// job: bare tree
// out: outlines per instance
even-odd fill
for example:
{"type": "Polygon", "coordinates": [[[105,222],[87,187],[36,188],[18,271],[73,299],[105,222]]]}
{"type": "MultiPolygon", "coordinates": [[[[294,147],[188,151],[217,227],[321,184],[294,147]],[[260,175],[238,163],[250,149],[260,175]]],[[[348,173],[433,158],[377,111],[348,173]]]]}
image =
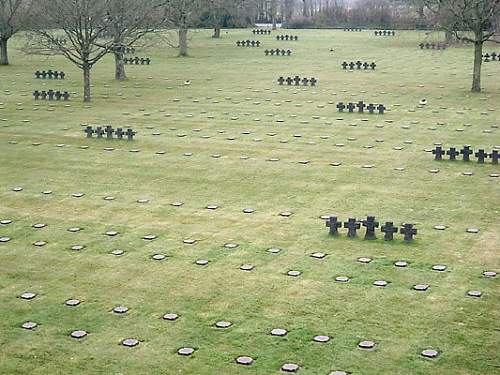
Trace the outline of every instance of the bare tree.
{"type": "Polygon", "coordinates": [[[32,0],[0,0],[0,65],[9,65],[8,50],[8,42],[11,37],[19,31],[27,29],[29,21],[30,10],[32,6],[32,0]]]}
{"type": "Polygon", "coordinates": [[[494,24],[500,15],[500,0],[424,0],[427,7],[438,15],[440,24],[445,30],[454,34],[457,39],[464,40],[474,43],[474,58],[473,79],[471,92],[481,92],[481,75],[483,44],[487,41],[495,41],[493,38],[495,34],[494,24]]]}
{"type": "Polygon", "coordinates": [[[38,38],[32,38],[29,47],[34,53],[53,53],[62,55],[83,71],[84,102],[91,102],[91,69],[98,62],[111,50],[113,43],[105,40],[109,27],[109,17],[107,13],[111,0],[39,0],[37,11],[44,15],[43,23],[35,32],[38,38]]]}
{"type": "Polygon", "coordinates": [[[131,46],[146,35],[153,32],[164,23],[158,12],[159,2],[150,0],[112,0],[108,2],[107,17],[107,35],[110,39],[113,46],[112,50],[115,60],[115,77],[118,81],[127,79],[124,64],[124,56],[125,48],[131,46]]]}
{"type": "Polygon", "coordinates": [[[190,28],[192,28],[197,16],[200,12],[202,3],[201,0],[163,0],[164,17],[167,25],[178,30],[179,48],[179,56],[188,56],[188,32],[190,28]]]}

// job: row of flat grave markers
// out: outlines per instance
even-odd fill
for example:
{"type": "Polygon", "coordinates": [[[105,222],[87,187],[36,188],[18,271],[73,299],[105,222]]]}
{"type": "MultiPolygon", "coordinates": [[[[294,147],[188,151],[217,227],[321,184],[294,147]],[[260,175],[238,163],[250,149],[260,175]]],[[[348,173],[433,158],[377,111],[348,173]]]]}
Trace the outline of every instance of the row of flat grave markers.
{"type": "Polygon", "coordinates": [[[309,79],[304,77],[302,79],[298,76],[293,77],[295,78],[287,77],[285,80],[282,76],[277,80],[279,84],[280,85],[284,85],[285,81],[288,86],[292,86],[292,84],[295,86],[299,86],[301,82],[303,86],[307,86],[309,82],[311,86],[316,86],[317,80],[313,77],[309,79]]]}
{"type": "Polygon", "coordinates": [[[377,110],[379,114],[384,114],[386,107],[382,104],[378,104],[378,105],[370,103],[371,104],[367,105],[362,101],[357,102],[359,103],[353,103],[349,102],[346,106],[343,102],[339,102],[336,107],[337,108],[339,112],[343,112],[346,108],[350,114],[354,112],[357,107],[357,113],[364,113],[366,108],[370,114],[373,114],[375,110],[377,110]]]}
{"type": "Polygon", "coordinates": [[[252,30],[253,34],[264,35],[262,34],[269,35],[271,34],[271,30],[265,29],[254,29],[252,30]]]}
{"type": "Polygon", "coordinates": [[[293,41],[298,41],[298,36],[288,35],[277,35],[276,38],[276,40],[281,41],[285,40],[288,41],[288,40],[293,41]]]}
{"type": "Polygon", "coordinates": [[[289,56],[293,53],[292,52],[290,49],[286,50],[277,48],[278,49],[274,49],[268,50],[267,48],[264,52],[266,56],[275,56],[273,55],[280,56],[278,55],[285,56],[289,56]]]}
{"type": "Polygon", "coordinates": [[[260,47],[261,42],[257,40],[258,41],[252,40],[246,40],[238,41],[240,40],[236,41],[236,46],[241,47],[260,47]]]}
{"type": "Polygon", "coordinates": [[[378,31],[374,31],[374,35],[377,36],[395,36],[396,34],[394,30],[376,30],[378,31]]]}
{"type": "Polygon", "coordinates": [[[441,42],[435,43],[434,42],[428,43],[423,43],[423,42],[419,44],[420,49],[433,49],[442,50],[446,49],[447,46],[446,43],[439,43],[441,42]]]}
{"type": "Polygon", "coordinates": [[[151,59],[149,58],[143,58],[136,57],[132,58],[123,58],[124,64],[146,65],[150,65],[151,61],[151,59]]]}
{"type": "MultiPolygon", "coordinates": [[[[359,221],[354,218],[349,218],[346,222],[338,221],[337,216],[331,216],[326,219],[326,225],[329,229],[329,234],[335,236],[339,234],[338,229],[343,227],[348,229],[347,237],[353,238],[357,236],[357,231],[362,226],[366,228],[364,239],[369,240],[376,240],[376,230],[379,226],[379,222],[375,220],[375,216],[367,216],[366,220],[359,221]]],[[[398,231],[398,226],[394,226],[394,222],[387,222],[381,226],[381,232],[384,232],[384,241],[392,241],[394,238],[394,234],[400,233],[404,235],[404,240],[407,242],[411,242],[417,233],[417,229],[412,224],[408,223],[402,224],[398,231]]]]}
{"type": "Polygon", "coordinates": [[[500,53],[493,52],[491,53],[487,53],[483,55],[485,63],[486,62],[493,61],[500,61],[500,53]],[[497,59],[498,57],[498,60],[497,59]]]}
{"type": "Polygon", "coordinates": [[[56,79],[60,78],[61,79],[65,79],[66,74],[62,71],[54,71],[50,70],[46,71],[39,71],[37,70],[34,74],[36,79],[47,79],[45,78],[52,79],[56,79]]]}
{"type": "Polygon", "coordinates": [[[442,159],[444,155],[448,155],[450,160],[455,160],[460,155],[462,155],[462,160],[467,162],[470,161],[470,156],[473,155],[477,158],[478,163],[484,163],[486,158],[492,158],[492,164],[498,164],[499,156],[499,151],[493,149],[491,153],[487,153],[484,149],[479,149],[475,154],[470,145],[464,145],[462,149],[458,151],[456,147],[452,147],[447,151],[443,150],[441,146],[436,146],[432,153],[434,155],[434,159],[438,161],[442,159]]]}
{"type": "Polygon", "coordinates": [[[346,28],[342,29],[345,31],[354,32],[360,32],[363,30],[360,28],[356,28],[348,27],[350,28],[346,28]]]}
{"type": "Polygon", "coordinates": [[[372,70],[375,70],[376,66],[377,66],[375,62],[370,63],[370,64],[367,62],[362,62],[358,60],[357,62],[353,62],[347,63],[345,60],[341,65],[345,71],[346,70],[348,66],[350,70],[354,70],[355,66],[360,71],[362,66],[364,68],[364,70],[368,70],[369,66],[372,70]]]}
{"type": "Polygon", "coordinates": [[[87,138],[92,138],[94,133],[98,139],[103,137],[106,133],[106,139],[113,139],[113,134],[115,134],[117,139],[123,139],[124,136],[127,136],[127,140],[132,141],[134,137],[137,133],[133,129],[129,128],[125,131],[121,128],[114,129],[109,125],[103,128],[99,126],[94,129],[91,126],[87,126],[84,130],[85,135],[86,133],[87,138]]]}
{"type": "Polygon", "coordinates": [[[46,90],[41,91],[35,90],[33,93],[33,97],[37,100],[41,99],[44,100],[53,100],[55,99],[59,101],[61,98],[65,101],[69,101],[70,94],[66,91],[62,92],[58,91],[54,91],[51,89],[52,90],[44,91],[46,90]]]}

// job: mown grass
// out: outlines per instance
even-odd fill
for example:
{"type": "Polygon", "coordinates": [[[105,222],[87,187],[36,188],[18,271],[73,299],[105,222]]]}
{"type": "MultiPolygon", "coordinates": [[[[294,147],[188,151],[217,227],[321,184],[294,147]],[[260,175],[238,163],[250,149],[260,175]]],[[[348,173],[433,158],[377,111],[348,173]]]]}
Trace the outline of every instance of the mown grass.
{"type": "MultiPolygon", "coordinates": [[[[193,33],[191,57],[182,59],[163,46],[136,53],[153,58],[153,66],[127,66],[129,82],[114,82],[111,57],[93,71],[93,104],[81,104],[80,72],[60,58],[47,59],[13,52],[11,66],[0,69],[0,219],[12,218],[13,224],[0,226],[0,236],[13,238],[0,246],[0,374],[276,374],[284,362],[299,363],[302,374],[326,374],[337,369],[356,374],[496,374],[500,365],[498,352],[499,280],[483,278],[483,270],[499,271],[499,179],[488,176],[500,169],[490,164],[437,162],[425,151],[438,141],[449,147],[469,144],[490,149],[500,144],[499,124],[500,62],[484,64],[483,94],[469,94],[472,47],[462,46],[442,51],[420,51],[416,45],[426,37],[422,32],[401,32],[394,38],[374,37],[371,32],[293,30],[301,39],[297,42],[277,42],[273,36],[253,36],[249,30],[234,30],[213,41],[206,30],[193,33]],[[415,222],[419,232],[415,243],[372,241],[329,237],[320,216],[333,213],[343,219],[374,214],[382,221],[415,222]],[[140,133],[134,142],[85,139],[82,124],[132,126],[140,133]],[[390,110],[385,116],[336,113],[336,102],[349,101],[383,102],[390,110]],[[62,88],[75,92],[68,108],[62,103],[34,102],[30,93],[37,88],[62,88]],[[315,76],[320,82],[315,89],[279,87],[274,81],[281,75],[315,76]],[[375,72],[345,72],[339,63],[358,59],[378,63],[375,72]],[[43,81],[32,79],[35,69],[65,69],[67,81],[43,81]],[[264,57],[263,49],[280,46],[293,48],[292,57],[264,57]],[[262,48],[236,48],[236,39],[261,39],[262,48]],[[420,351],[431,346],[442,353],[434,361],[421,358],[420,351]],[[256,361],[249,367],[233,364],[236,356],[250,355],[256,361]],[[375,351],[361,351],[356,344],[366,339],[378,342],[375,351]],[[127,336],[142,340],[133,350],[118,345],[127,336]],[[189,359],[175,354],[182,345],[198,349],[189,359]],[[270,337],[269,331],[277,326],[290,330],[285,338],[270,337]],[[81,342],[68,337],[75,328],[90,332],[81,342]],[[212,327],[217,320],[230,320],[234,326],[222,331],[212,327]],[[123,317],[110,312],[119,303],[131,308],[123,317]],[[176,322],[166,322],[160,318],[168,311],[181,315],[176,322]],[[326,344],[313,343],[312,338],[319,333],[333,338],[326,344]],[[29,303],[17,297],[26,290],[39,295],[29,303]],[[63,305],[68,298],[79,298],[83,303],[74,309],[63,305]],[[28,319],[40,324],[33,332],[19,326],[28,319]],[[391,281],[384,290],[371,285],[377,278],[391,281]],[[411,289],[417,283],[428,283],[430,290],[420,293],[411,289]],[[405,270],[394,267],[392,262],[403,259],[411,264],[405,270]],[[308,256],[316,250],[329,254],[323,261],[308,256]],[[468,290],[482,290],[480,300],[465,296],[468,290]],[[238,270],[243,262],[256,265],[251,273],[238,270]],[[449,266],[443,274],[430,270],[437,263],[449,266]],[[159,252],[170,257],[158,263],[149,258],[159,252]],[[346,285],[333,281],[340,274],[352,278],[346,285]],[[298,279],[284,275],[291,269],[303,271],[298,279]],[[360,255],[374,259],[369,265],[355,262],[360,255]],[[122,258],[108,254],[117,247],[126,251],[122,258]],[[142,236],[152,233],[159,237],[152,242],[143,241],[142,236]],[[80,253],[69,250],[76,243],[87,246],[80,253]],[[482,229],[478,235],[465,233],[468,226],[482,229]],[[194,265],[195,259],[209,259],[207,267],[194,265]],[[283,248],[281,254],[267,254],[269,247],[283,248]],[[222,246],[230,241],[240,245],[231,251],[222,246]],[[103,235],[110,228],[120,233],[115,238],[103,235]],[[30,227],[39,221],[48,225],[43,230],[30,227]],[[430,103],[421,109],[417,103],[425,96],[430,103]],[[445,231],[433,230],[436,223],[449,226],[445,231]],[[41,249],[31,244],[38,240],[48,241],[41,249]],[[291,218],[278,216],[281,211],[293,211],[291,218]],[[221,206],[215,211],[205,209],[207,203],[221,206]],[[198,240],[194,246],[182,243],[187,238],[198,240]],[[68,227],[82,227],[79,233],[67,232],[68,227]],[[241,213],[247,206],[257,210],[252,214],[241,213]],[[185,202],[182,207],[171,207],[173,201],[185,202]],[[74,192],[85,192],[82,198],[71,197],[74,192]],[[141,197],[151,200],[146,204],[136,203],[141,197]],[[339,167],[329,166],[332,161],[343,162],[339,167]],[[438,175],[427,172],[438,167],[438,175]],[[360,168],[373,163],[374,169],[360,168]],[[11,191],[21,185],[23,192],[11,191]]],[[[19,37],[13,47],[23,44],[19,37]]]]}

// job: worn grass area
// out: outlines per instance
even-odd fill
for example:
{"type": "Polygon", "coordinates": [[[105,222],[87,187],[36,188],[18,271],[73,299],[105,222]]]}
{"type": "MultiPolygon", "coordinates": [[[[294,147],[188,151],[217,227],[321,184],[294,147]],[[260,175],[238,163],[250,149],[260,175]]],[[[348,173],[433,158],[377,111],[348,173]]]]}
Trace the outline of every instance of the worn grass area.
{"type": "Polygon", "coordinates": [[[273,36],[253,36],[249,30],[237,30],[213,41],[205,31],[193,33],[191,57],[182,59],[162,47],[136,53],[153,58],[153,66],[128,66],[129,82],[115,83],[111,57],[93,71],[94,101],[89,107],[81,103],[80,72],[60,58],[47,59],[13,52],[11,67],[0,67],[0,219],[13,219],[12,225],[0,225],[0,236],[13,238],[0,246],[0,374],[274,374],[288,361],[301,365],[301,374],[327,374],[335,369],[363,375],[380,374],[497,374],[499,370],[499,278],[484,278],[483,270],[500,271],[499,179],[488,176],[500,168],[490,164],[437,162],[425,151],[438,141],[447,146],[493,147],[500,144],[499,124],[500,62],[484,64],[483,94],[469,94],[472,47],[457,47],[442,51],[420,51],[416,45],[426,37],[418,32],[401,32],[395,37],[374,37],[372,32],[292,31],[300,36],[299,42],[277,42],[273,36]],[[332,213],[344,219],[374,214],[382,221],[415,222],[419,231],[415,243],[369,241],[330,237],[319,216],[332,213]],[[139,133],[135,142],[85,139],[82,124],[132,126],[139,133]],[[337,101],[383,102],[390,110],[385,116],[336,113],[337,101]],[[69,105],[34,101],[30,94],[35,89],[69,89],[76,92],[69,105]],[[279,87],[274,81],[281,75],[296,75],[318,78],[318,88],[279,87]],[[358,59],[379,64],[376,71],[343,72],[339,63],[358,59]],[[66,81],[34,80],[32,72],[49,68],[67,71],[66,81]],[[263,49],[280,46],[293,48],[292,57],[264,57],[263,49]],[[237,39],[261,39],[262,48],[235,48],[237,39]],[[236,356],[249,355],[256,361],[249,367],[233,364],[236,356]],[[419,353],[429,347],[441,351],[438,359],[426,360],[419,353]],[[377,349],[366,352],[356,347],[361,340],[375,340],[377,349]],[[134,349],[118,345],[127,336],[142,340],[134,349]],[[198,349],[192,357],[177,356],[176,349],[186,346],[198,349]],[[285,338],[269,336],[270,329],[279,327],[290,330],[285,338]],[[87,330],[89,336],[79,341],[68,336],[75,329],[87,330]],[[232,321],[233,327],[220,331],[213,326],[218,319],[232,321]],[[173,323],[160,319],[165,312],[175,312],[181,317],[173,323]],[[110,311],[121,303],[131,309],[120,317],[110,311]],[[32,302],[18,298],[25,290],[39,294],[32,302]],[[40,325],[31,332],[19,327],[28,319],[40,325]],[[325,345],[311,341],[316,334],[333,338],[325,345]],[[67,298],[81,299],[82,305],[72,308],[64,305],[67,298]],[[413,284],[430,284],[428,292],[414,292],[413,284]],[[448,270],[441,273],[430,270],[433,264],[447,264],[448,270]],[[329,254],[323,261],[308,256],[317,250],[329,254]],[[467,290],[482,290],[482,298],[466,297],[467,290]],[[392,266],[396,260],[408,260],[409,267],[402,269],[392,266]],[[250,273],[238,269],[244,262],[256,265],[250,273]],[[386,288],[371,286],[379,278],[390,282],[386,288]],[[167,261],[151,260],[156,252],[168,255],[167,261]],[[340,274],[352,278],[345,284],[333,281],[340,274]],[[361,255],[374,259],[369,265],[356,262],[361,255]],[[303,271],[297,279],[285,275],[288,270],[303,271]],[[467,227],[480,227],[480,234],[466,234],[467,227]],[[126,251],[120,258],[109,254],[114,248],[126,251]],[[149,243],[141,237],[151,233],[159,237],[149,243]],[[230,251],[222,246],[230,241],[240,246],[230,251]],[[196,259],[209,259],[206,267],[194,265],[196,259]],[[417,102],[425,96],[430,104],[420,109],[417,102]],[[87,246],[80,253],[69,249],[76,244],[87,246]],[[282,248],[281,254],[267,254],[270,247],[282,248]],[[444,232],[433,229],[438,223],[449,226],[444,232]],[[214,212],[205,208],[207,203],[220,205],[214,212]],[[113,238],[103,234],[112,229],[120,233],[113,238]],[[43,248],[32,246],[38,240],[48,241],[43,248]],[[294,212],[288,219],[278,215],[281,211],[294,212]],[[79,234],[66,231],[69,227],[81,227],[79,234]],[[48,224],[44,229],[31,228],[34,223],[48,224]],[[175,200],[185,203],[181,208],[169,205],[175,200]],[[253,214],[241,213],[248,206],[256,210],[253,214]],[[198,240],[194,245],[183,244],[184,239],[198,240]],[[146,204],[136,203],[141,197],[151,200],[146,204]],[[86,193],[82,198],[71,197],[76,192],[86,193]]]}

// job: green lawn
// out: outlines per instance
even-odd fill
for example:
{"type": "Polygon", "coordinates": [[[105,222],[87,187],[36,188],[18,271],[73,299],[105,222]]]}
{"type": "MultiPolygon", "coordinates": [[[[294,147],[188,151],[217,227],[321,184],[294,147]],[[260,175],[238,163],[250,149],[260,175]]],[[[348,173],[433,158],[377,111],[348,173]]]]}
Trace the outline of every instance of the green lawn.
{"type": "MultiPolygon", "coordinates": [[[[215,41],[207,30],[192,33],[190,58],[177,58],[175,50],[161,46],[136,53],[153,58],[152,66],[127,66],[128,82],[115,82],[111,56],[93,69],[93,104],[82,104],[81,72],[59,57],[24,56],[16,48],[23,44],[20,36],[12,42],[11,67],[0,67],[0,220],[10,219],[13,223],[0,225],[0,236],[12,239],[0,245],[0,374],[278,374],[284,362],[300,364],[299,374],[328,374],[335,369],[362,375],[398,374],[445,375],[499,374],[500,277],[484,278],[483,271],[500,271],[500,179],[489,175],[500,172],[499,165],[433,160],[433,155],[423,151],[439,141],[446,147],[470,144],[474,149],[500,147],[500,62],[484,63],[482,94],[471,94],[472,46],[457,46],[444,51],[421,51],[416,45],[426,38],[423,32],[398,32],[396,37],[375,37],[372,32],[294,30],[299,42],[277,42],[274,36],[255,36],[248,30],[231,30],[215,41]],[[330,237],[320,215],[362,218],[373,213],[380,221],[413,222],[419,230],[414,243],[403,243],[401,234],[392,242],[363,240],[363,230],[357,239],[330,237]],[[83,130],[86,124],[133,128],[139,132],[135,141],[86,139],[83,130]],[[336,113],[337,101],[383,102],[389,110],[384,116],[336,113]],[[74,91],[70,103],[34,101],[31,91],[52,88],[74,91]],[[317,88],[280,87],[276,82],[279,75],[317,77],[317,88]],[[67,72],[66,81],[34,80],[33,71],[51,68],[67,72]],[[376,71],[342,71],[341,61],[376,61],[376,71]],[[291,47],[292,57],[264,56],[264,48],[291,47]],[[261,48],[236,48],[237,39],[260,39],[261,48]],[[252,366],[236,365],[233,360],[242,354],[254,358],[252,366]],[[441,352],[436,359],[424,359],[419,353],[429,347],[441,352]],[[119,345],[124,338],[137,338],[141,343],[132,349],[119,345]],[[377,342],[374,351],[356,348],[363,339],[377,342]],[[287,337],[273,337],[268,333],[275,327],[289,330],[287,337]],[[89,336],[79,340],[69,337],[73,330],[86,330],[89,336]],[[189,358],[175,353],[184,346],[197,349],[189,358]],[[213,327],[219,319],[233,322],[228,330],[213,327]],[[111,311],[117,304],[129,307],[128,313],[119,315],[111,311]],[[161,319],[167,311],[180,315],[176,322],[161,319]],[[312,342],[315,335],[330,335],[329,343],[312,342]],[[26,291],[38,293],[30,302],[18,297],[26,291]],[[33,331],[20,328],[28,320],[39,324],[33,331]],[[430,284],[426,292],[413,291],[413,284],[430,284]],[[64,305],[70,297],[82,301],[76,308],[64,305]],[[431,270],[434,264],[447,264],[445,273],[431,270]],[[481,290],[482,298],[467,297],[468,290],[481,290]],[[393,262],[406,259],[410,266],[398,269],[393,262]],[[374,280],[390,281],[384,289],[372,285],[374,280]],[[249,272],[238,269],[247,262],[256,267],[249,272]],[[318,251],[328,254],[323,260],[309,256],[318,251]],[[164,261],[151,260],[152,254],[168,255],[164,261]],[[356,262],[359,257],[373,258],[369,265],[356,262]],[[289,269],[303,272],[299,277],[286,276],[289,269]],[[349,276],[349,283],[335,282],[336,276],[349,276]],[[207,266],[195,265],[197,258],[210,260],[207,266]],[[115,248],[125,250],[123,257],[110,254],[115,248]],[[153,242],[142,239],[147,233],[158,236],[153,242]],[[480,228],[480,234],[466,233],[468,227],[480,228]],[[433,229],[439,223],[449,227],[443,232],[433,229]],[[112,238],[104,233],[111,229],[120,233],[112,238]],[[283,249],[278,255],[266,251],[274,247],[283,249]],[[82,251],[70,250],[73,245],[86,245],[82,251]],[[226,242],[240,245],[235,249],[224,248],[226,242]],[[210,203],[220,206],[215,211],[204,208],[210,203]],[[35,223],[47,224],[42,230],[31,227],[35,223]],[[33,246],[35,241],[47,241],[44,247],[33,246]],[[279,216],[282,211],[292,211],[292,217],[279,216]],[[78,234],[67,231],[70,227],[80,227],[78,234]],[[251,215],[242,212],[243,208],[256,209],[251,215]],[[429,105],[417,105],[423,97],[429,105]]],[[[497,46],[489,44],[484,52],[494,51],[497,46]]]]}

